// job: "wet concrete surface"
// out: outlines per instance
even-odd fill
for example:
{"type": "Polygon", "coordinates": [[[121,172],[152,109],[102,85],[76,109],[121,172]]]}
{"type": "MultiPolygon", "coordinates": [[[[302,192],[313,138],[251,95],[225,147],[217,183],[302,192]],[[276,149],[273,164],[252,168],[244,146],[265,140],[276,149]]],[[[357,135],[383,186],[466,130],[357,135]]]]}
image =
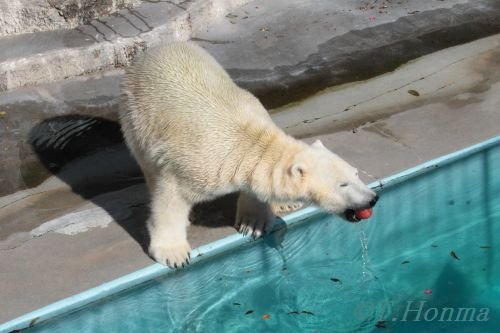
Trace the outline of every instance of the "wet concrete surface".
{"type": "Polygon", "coordinates": [[[500,78],[498,73],[500,54],[500,39],[496,36],[474,42],[471,47],[463,46],[460,53],[455,53],[453,48],[435,53],[427,57],[421,57],[419,61],[402,66],[398,71],[382,75],[373,80],[364,81],[357,84],[358,89],[354,90],[348,85],[329,88],[301,102],[293,103],[271,111],[277,124],[295,137],[303,138],[345,130],[355,130],[360,126],[367,125],[366,118],[370,118],[370,122],[387,118],[393,115],[411,109],[442,104],[449,108],[458,109],[483,101],[481,93],[490,91],[500,78]],[[306,118],[303,110],[308,110],[306,118]]]}
{"type": "Polygon", "coordinates": [[[239,8],[223,21],[195,34],[195,38],[217,58],[239,84],[257,95],[266,107],[271,108],[302,99],[327,87],[365,79],[391,71],[410,60],[441,49],[461,44],[500,32],[500,2],[495,0],[475,1],[399,1],[395,2],[379,1],[338,1],[333,7],[328,0],[307,1],[295,0],[289,2],[286,8],[276,9],[280,5],[262,1],[252,2],[239,8]],[[233,55],[243,48],[249,49],[238,57],[233,55]],[[271,20],[260,13],[273,13],[271,20]]]}
{"type": "MultiPolygon", "coordinates": [[[[139,171],[123,144],[111,140],[106,144],[59,163],[51,176],[35,187],[0,197],[0,297],[12,301],[0,307],[0,321],[6,320],[153,263],[145,252],[148,242],[144,224],[148,211],[148,194],[139,171]]],[[[309,98],[271,111],[273,119],[288,132],[310,142],[318,137],[329,147],[360,169],[364,180],[373,181],[417,164],[500,134],[500,75],[500,36],[497,35],[468,44],[440,51],[410,63],[393,72],[368,80],[327,89],[309,98]],[[418,96],[411,94],[410,90],[418,91],[418,96]]],[[[194,223],[189,229],[189,241],[195,247],[235,232],[231,225],[234,217],[236,196],[232,195],[199,207],[190,215],[194,223]]],[[[77,118],[70,131],[89,124],[87,118],[77,118]]],[[[49,155],[44,164],[50,169],[51,158],[58,161],[58,155],[49,155]]],[[[55,122],[55,133],[59,135],[64,122],[55,122]]],[[[43,149],[37,151],[42,160],[47,151],[43,149]]],[[[66,142],[57,135],[52,142],[66,142]]],[[[103,122],[111,120],[113,116],[105,116],[103,122]]]]}

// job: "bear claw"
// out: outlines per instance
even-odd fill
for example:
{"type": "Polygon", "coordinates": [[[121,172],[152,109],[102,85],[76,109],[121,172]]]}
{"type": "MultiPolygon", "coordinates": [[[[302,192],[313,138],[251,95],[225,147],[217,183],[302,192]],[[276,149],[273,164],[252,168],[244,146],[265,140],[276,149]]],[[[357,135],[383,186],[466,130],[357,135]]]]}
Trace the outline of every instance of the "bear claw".
{"type": "Polygon", "coordinates": [[[274,203],[271,205],[272,211],[273,211],[275,215],[281,216],[298,210],[302,208],[304,204],[300,203],[274,203]]]}
{"type": "Polygon", "coordinates": [[[264,230],[261,230],[261,228],[256,221],[252,221],[246,222],[246,221],[242,223],[238,226],[237,224],[236,228],[238,232],[245,236],[250,236],[254,239],[256,239],[260,237],[264,232],[264,230]]]}

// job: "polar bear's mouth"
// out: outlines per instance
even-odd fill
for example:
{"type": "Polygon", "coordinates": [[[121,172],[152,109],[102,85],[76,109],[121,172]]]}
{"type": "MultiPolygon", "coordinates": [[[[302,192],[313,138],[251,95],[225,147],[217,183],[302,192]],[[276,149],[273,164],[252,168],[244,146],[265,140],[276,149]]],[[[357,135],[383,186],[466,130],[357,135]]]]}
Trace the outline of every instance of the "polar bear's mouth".
{"type": "Polygon", "coordinates": [[[350,222],[356,223],[364,219],[369,219],[372,215],[373,212],[372,209],[376,204],[379,198],[377,194],[374,194],[374,195],[368,203],[368,204],[354,208],[346,208],[343,214],[345,219],[350,222]]]}
{"type": "Polygon", "coordinates": [[[368,219],[372,215],[372,211],[371,207],[366,209],[358,210],[350,209],[346,209],[344,213],[344,215],[345,219],[349,221],[349,222],[356,223],[364,219],[368,219]]]}
{"type": "Polygon", "coordinates": [[[344,216],[347,221],[351,222],[356,223],[360,221],[360,219],[355,216],[355,211],[352,209],[346,209],[344,213],[344,216]]]}

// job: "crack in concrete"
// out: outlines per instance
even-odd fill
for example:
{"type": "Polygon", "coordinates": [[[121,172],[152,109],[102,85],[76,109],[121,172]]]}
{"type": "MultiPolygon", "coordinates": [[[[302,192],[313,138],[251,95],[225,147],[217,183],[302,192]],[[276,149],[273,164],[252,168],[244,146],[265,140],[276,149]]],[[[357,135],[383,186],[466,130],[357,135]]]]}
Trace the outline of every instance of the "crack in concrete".
{"type": "MultiPolygon", "coordinates": [[[[139,32],[139,34],[146,32],[148,30],[144,31],[133,23],[132,21],[122,14],[120,13],[116,13],[113,15],[120,17],[124,20],[131,26],[139,32]]],[[[131,35],[130,37],[132,37],[131,35]]]]}
{"type": "Polygon", "coordinates": [[[95,29],[96,31],[105,41],[110,42],[111,42],[111,40],[107,38],[105,34],[101,31],[91,22],[87,24],[89,25],[87,26],[89,26],[95,29]]]}
{"type": "Polygon", "coordinates": [[[144,20],[148,18],[139,12],[135,10],[131,9],[127,9],[127,10],[130,14],[138,19],[146,26],[148,30],[143,32],[149,32],[153,30],[155,28],[151,26],[150,26],[146,20],[144,20]]]}
{"type": "Polygon", "coordinates": [[[98,43],[100,41],[92,35],[83,31],[80,27],[76,27],[78,28],[75,28],[75,32],[76,31],[82,34],[91,38],[94,42],[98,43]]]}
{"type": "Polygon", "coordinates": [[[190,0],[183,1],[178,3],[172,2],[174,1],[160,0],[155,1],[153,0],[143,0],[144,2],[151,3],[167,3],[172,5],[178,8],[186,11],[187,9],[188,8],[181,6],[183,5],[190,2],[190,0]]]}
{"type": "Polygon", "coordinates": [[[422,157],[418,154],[414,147],[408,145],[400,140],[397,136],[387,129],[384,129],[383,125],[385,125],[382,123],[375,123],[375,124],[369,127],[363,129],[368,130],[370,130],[375,133],[376,133],[385,138],[409,150],[419,161],[423,161],[422,157]]]}
{"type": "Polygon", "coordinates": [[[194,37],[190,39],[193,41],[202,42],[204,42],[216,45],[231,44],[235,42],[235,41],[230,40],[230,41],[211,40],[201,38],[194,37]]]}
{"type": "Polygon", "coordinates": [[[446,84],[442,86],[435,90],[433,91],[436,92],[437,92],[444,89],[449,87],[455,85],[455,83],[449,83],[451,84],[446,84]]]}
{"type": "Polygon", "coordinates": [[[380,177],[375,176],[369,173],[365,170],[358,168],[357,168],[359,172],[363,173],[364,174],[368,177],[373,179],[373,180],[381,182],[380,181],[380,177]]]}
{"type": "Polygon", "coordinates": [[[108,29],[113,33],[121,37],[126,37],[119,33],[106,22],[102,20],[99,18],[98,18],[94,21],[98,22],[108,29]]]}

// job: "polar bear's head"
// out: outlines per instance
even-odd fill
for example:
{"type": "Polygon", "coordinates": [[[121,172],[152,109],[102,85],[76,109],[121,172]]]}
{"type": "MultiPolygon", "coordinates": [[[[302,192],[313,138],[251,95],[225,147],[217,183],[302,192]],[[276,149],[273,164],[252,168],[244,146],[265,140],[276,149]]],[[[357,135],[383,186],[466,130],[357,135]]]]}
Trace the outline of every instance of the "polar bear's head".
{"type": "Polygon", "coordinates": [[[353,167],[341,158],[324,147],[320,140],[318,140],[311,145],[310,149],[306,149],[303,153],[298,154],[290,167],[289,172],[296,185],[299,185],[300,191],[304,197],[310,199],[314,204],[327,211],[351,219],[355,211],[373,207],[378,199],[377,194],[365,185],[359,178],[357,169],[353,167]]]}

